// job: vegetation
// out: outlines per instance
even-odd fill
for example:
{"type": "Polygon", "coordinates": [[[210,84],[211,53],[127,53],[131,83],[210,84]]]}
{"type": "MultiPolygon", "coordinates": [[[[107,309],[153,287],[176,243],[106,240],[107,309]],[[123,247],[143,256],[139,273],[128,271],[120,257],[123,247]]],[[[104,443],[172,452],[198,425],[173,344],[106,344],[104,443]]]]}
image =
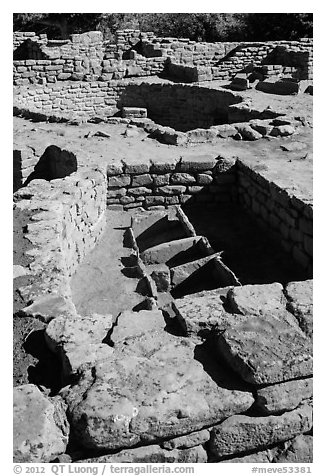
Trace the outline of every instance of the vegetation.
{"type": "Polygon", "coordinates": [[[143,31],[152,31],[158,36],[168,36],[189,38],[198,41],[259,41],[284,39],[294,40],[304,37],[312,37],[313,24],[313,13],[176,13],[29,13],[15,13],[13,20],[15,31],[34,31],[38,33],[47,33],[50,38],[66,38],[73,33],[79,33],[92,30],[101,30],[108,41],[118,29],[129,28],[137,28],[143,31]]]}

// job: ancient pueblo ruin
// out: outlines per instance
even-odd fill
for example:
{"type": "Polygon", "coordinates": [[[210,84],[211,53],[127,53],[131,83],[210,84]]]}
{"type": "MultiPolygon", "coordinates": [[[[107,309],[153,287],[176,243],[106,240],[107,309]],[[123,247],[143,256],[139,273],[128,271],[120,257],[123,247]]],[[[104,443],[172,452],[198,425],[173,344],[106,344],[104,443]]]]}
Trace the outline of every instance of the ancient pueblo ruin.
{"type": "Polygon", "coordinates": [[[68,40],[49,40],[45,34],[14,32],[14,462],[24,462],[281,463],[312,463],[312,118],[313,40],[242,43],[207,43],[175,38],[157,38],[153,33],[119,29],[114,42],[104,42],[100,31],[71,35],[68,40]]]}

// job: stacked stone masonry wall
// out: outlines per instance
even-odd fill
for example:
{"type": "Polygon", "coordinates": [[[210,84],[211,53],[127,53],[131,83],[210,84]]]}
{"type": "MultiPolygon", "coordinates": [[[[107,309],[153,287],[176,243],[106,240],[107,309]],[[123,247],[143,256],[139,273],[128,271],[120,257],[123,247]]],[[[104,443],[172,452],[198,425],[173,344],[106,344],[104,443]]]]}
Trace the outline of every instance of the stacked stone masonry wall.
{"type": "Polygon", "coordinates": [[[286,41],[251,43],[213,43],[195,42],[188,39],[164,38],[156,38],[150,33],[143,33],[138,30],[117,31],[115,43],[104,43],[101,32],[90,32],[71,36],[69,40],[47,40],[46,35],[37,36],[31,32],[14,32],[14,50],[27,42],[27,57],[14,61],[14,84],[19,85],[42,82],[52,82],[70,80],[82,80],[87,81],[100,79],[105,81],[135,76],[148,76],[160,74],[171,62],[183,66],[195,68],[196,73],[194,77],[196,81],[222,80],[230,79],[238,72],[251,65],[257,66],[270,62],[269,57],[273,57],[274,64],[295,68],[294,75],[300,79],[312,79],[312,54],[313,44],[311,39],[303,39],[299,41],[286,41]],[[278,55],[272,54],[276,48],[278,55]]]}
{"type": "Polygon", "coordinates": [[[238,189],[238,197],[240,204],[250,211],[259,219],[261,224],[267,227],[288,253],[292,254],[293,258],[312,276],[313,249],[313,212],[312,203],[300,199],[290,193],[264,177],[262,173],[258,173],[242,162],[238,160],[237,165],[238,189]]]}
{"type": "Polygon", "coordinates": [[[68,82],[17,88],[15,96],[15,105],[21,109],[25,109],[46,114],[53,114],[69,118],[69,115],[90,117],[97,114],[111,116],[118,112],[122,107],[141,107],[147,109],[149,117],[163,125],[169,125],[177,130],[182,131],[198,128],[207,128],[216,123],[222,124],[228,122],[228,106],[240,103],[243,99],[240,94],[225,90],[202,87],[194,85],[163,83],[165,84],[134,83],[126,81],[112,81],[110,82],[68,82]]]}
{"type": "Polygon", "coordinates": [[[36,299],[47,293],[68,297],[70,293],[70,288],[67,281],[83,258],[95,245],[105,228],[106,193],[106,177],[101,170],[82,169],[64,178],[48,181],[39,179],[33,181],[27,186],[20,189],[14,194],[15,208],[34,212],[32,222],[28,225],[25,237],[36,248],[32,254],[33,260],[30,269],[36,273],[32,289],[26,290],[30,298],[36,299]]]}
{"type": "Polygon", "coordinates": [[[211,156],[200,156],[194,155],[175,161],[164,162],[148,161],[137,162],[125,160],[118,165],[109,166],[107,171],[108,177],[108,194],[107,203],[109,208],[127,210],[131,208],[140,207],[150,209],[189,202],[208,203],[228,202],[236,199],[236,189],[235,160],[211,156]]]}

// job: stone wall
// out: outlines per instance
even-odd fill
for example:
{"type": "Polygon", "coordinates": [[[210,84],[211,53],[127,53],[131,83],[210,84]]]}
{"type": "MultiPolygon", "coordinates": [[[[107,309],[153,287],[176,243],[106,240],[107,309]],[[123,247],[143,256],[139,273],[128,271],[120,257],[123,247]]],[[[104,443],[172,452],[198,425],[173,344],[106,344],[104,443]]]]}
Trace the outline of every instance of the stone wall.
{"type": "Polygon", "coordinates": [[[24,238],[31,243],[31,250],[27,253],[31,259],[27,272],[32,278],[30,284],[20,289],[21,296],[25,297],[25,302],[35,302],[54,299],[70,299],[70,291],[69,278],[83,258],[94,246],[100,237],[105,226],[106,194],[106,177],[100,169],[81,169],[67,177],[48,181],[41,179],[34,180],[28,185],[17,191],[14,195],[14,214],[16,209],[29,213],[31,217],[24,234],[24,238]]]}
{"type": "Polygon", "coordinates": [[[140,107],[147,108],[149,117],[160,124],[169,126],[181,131],[192,129],[200,127],[205,128],[215,124],[222,124],[228,121],[228,107],[241,102],[243,98],[237,93],[221,89],[213,89],[191,85],[165,83],[151,84],[145,82],[137,84],[127,81],[112,81],[110,82],[67,82],[51,85],[17,88],[14,103],[17,107],[47,114],[57,114],[68,117],[72,114],[78,116],[100,114],[111,116],[118,112],[122,107],[140,107]]]}
{"type": "Polygon", "coordinates": [[[151,161],[140,161],[124,160],[119,164],[108,166],[107,172],[108,178],[108,191],[107,200],[108,208],[115,209],[128,209],[138,207],[150,209],[172,205],[197,202],[206,203],[216,203],[234,200],[236,196],[235,160],[231,158],[216,157],[212,155],[202,156],[195,155],[182,158],[178,161],[174,160],[165,162],[151,161]]]}
{"type": "MultiPolygon", "coordinates": [[[[32,82],[51,82],[67,80],[96,80],[100,78],[107,80],[133,76],[148,76],[160,74],[166,64],[168,73],[170,63],[195,68],[196,74],[192,77],[197,81],[224,80],[230,79],[238,72],[249,66],[258,66],[262,64],[272,64],[295,68],[291,73],[299,79],[312,79],[312,54],[313,44],[312,39],[303,39],[299,41],[285,41],[249,43],[235,43],[223,42],[213,43],[195,42],[188,39],[166,38],[156,38],[151,32],[143,33],[138,30],[122,30],[117,32],[114,43],[103,42],[101,32],[89,32],[78,35],[73,35],[67,40],[47,40],[45,35],[37,36],[33,33],[15,32],[14,37],[14,59],[14,84],[20,85],[32,82]],[[49,63],[38,62],[42,60],[49,61],[49,63]]],[[[190,72],[184,69],[185,75],[190,72]]],[[[179,74],[183,70],[179,68],[179,74]]]]}
{"type": "Polygon", "coordinates": [[[240,160],[237,162],[238,190],[239,203],[247,209],[257,217],[262,225],[268,228],[269,232],[273,234],[287,252],[291,254],[296,261],[312,276],[313,250],[313,212],[312,203],[302,200],[264,177],[263,171],[256,172],[240,160]]]}

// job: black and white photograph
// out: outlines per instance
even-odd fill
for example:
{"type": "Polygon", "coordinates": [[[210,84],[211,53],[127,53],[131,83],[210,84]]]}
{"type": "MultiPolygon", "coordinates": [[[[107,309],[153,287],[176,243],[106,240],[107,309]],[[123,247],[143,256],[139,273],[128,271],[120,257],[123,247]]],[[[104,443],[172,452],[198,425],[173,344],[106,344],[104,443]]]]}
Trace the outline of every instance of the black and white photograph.
{"type": "Polygon", "coordinates": [[[125,462],[134,474],[161,472],[202,474],[206,466],[217,474],[227,474],[234,462],[241,475],[285,467],[287,472],[312,473],[313,454],[313,68],[313,13],[249,13],[171,13],[13,13],[13,314],[13,472],[25,474],[28,467],[47,474],[111,474],[125,462]]]}

